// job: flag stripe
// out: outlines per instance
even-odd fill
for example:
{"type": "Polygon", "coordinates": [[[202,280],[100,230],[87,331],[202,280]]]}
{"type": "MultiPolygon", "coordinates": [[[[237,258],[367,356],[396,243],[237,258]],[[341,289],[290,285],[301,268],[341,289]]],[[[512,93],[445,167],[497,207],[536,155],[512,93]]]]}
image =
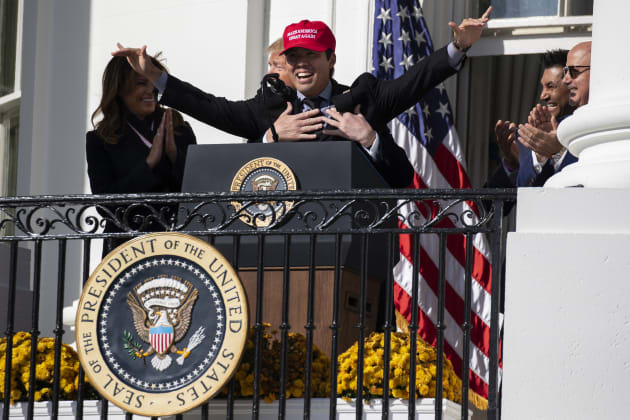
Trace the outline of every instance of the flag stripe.
{"type": "MultiPolygon", "coordinates": [[[[400,116],[390,122],[389,126],[397,145],[405,151],[415,172],[413,184],[414,188],[434,188],[438,189],[465,188],[460,185],[452,184],[445,178],[433,157],[423,145],[421,141],[414,136],[406,127],[401,120],[404,119],[400,116]]],[[[453,128],[451,128],[445,136],[443,142],[454,139],[458,141],[453,128]]],[[[461,212],[470,210],[479,215],[479,211],[474,203],[466,202],[468,207],[461,212]]],[[[456,166],[465,171],[465,166],[463,162],[457,161],[456,166]]],[[[485,249],[481,249],[485,256],[489,254],[485,249]]]]}
{"type": "MultiPolygon", "coordinates": [[[[406,153],[415,171],[414,182],[410,187],[418,189],[433,188],[471,188],[461,147],[453,125],[452,112],[444,86],[440,85],[426,94],[418,103],[389,123],[394,140],[406,153]]],[[[404,73],[409,67],[433,52],[433,46],[418,0],[376,0],[374,25],[373,56],[374,75],[382,79],[391,79],[404,73]]],[[[420,336],[435,346],[437,337],[435,326],[438,303],[437,295],[439,276],[438,268],[440,240],[437,234],[421,234],[418,271],[414,273],[411,243],[409,235],[401,235],[399,239],[401,258],[394,270],[395,282],[395,305],[399,312],[410,321],[412,312],[418,310],[420,336]],[[418,282],[418,302],[411,302],[412,282],[418,282]]],[[[490,321],[492,267],[490,250],[484,235],[476,234],[472,236],[473,251],[471,317],[470,354],[465,356],[470,361],[469,380],[471,389],[484,397],[488,397],[490,321]]],[[[464,305],[466,253],[466,237],[461,234],[451,234],[446,237],[445,284],[445,354],[452,361],[457,373],[461,375],[463,343],[462,327],[467,309],[464,305]]],[[[475,225],[481,213],[475,202],[450,203],[446,201],[426,200],[421,202],[404,203],[399,210],[403,220],[400,224],[419,226],[436,216],[436,212],[447,207],[450,214],[458,214],[461,220],[452,220],[446,216],[435,226],[449,228],[475,225]]]]}
{"type": "MultiPolygon", "coordinates": [[[[423,340],[435,347],[437,344],[437,332],[433,323],[420,308],[418,310],[418,332],[423,340]]],[[[404,289],[399,284],[395,283],[394,288],[395,303],[396,309],[402,315],[410,322],[412,306],[410,297],[404,289]]],[[[463,363],[461,357],[446,339],[444,345],[444,351],[447,357],[451,362],[457,375],[461,377],[463,363]]],[[[487,382],[485,381],[470,368],[469,375],[469,385],[472,390],[480,395],[488,395],[488,389],[487,382]]]]}
{"type": "MultiPolygon", "coordinates": [[[[419,282],[419,306],[426,309],[427,313],[434,314],[435,310],[430,308],[437,308],[437,294],[434,287],[430,285],[431,281],[437,283],[437,280],[428,280],[424,277],[425,273],[420,272],[417,278],[419,282]]],[[[402,288],[408,292],[410,298],[412,288],[413,274],[412,275],[413,263],[406,258],[402,258],[396,267],[395,274],[395,278],[399,283],[402,288]]],[[[451,336],[452,340],[450,340],[454,348],[459,348],[458,341],[464,335],[461,326],[463,323],[463,316],[461,316],[461,321],[455,321],[453,314],[448,311],[448,302],[446,302],[447,308],[445,315],[448,325],[451,325],[451,330],[447,330],[447,340],[450,334],[455,334],[455,329],[458,331],[457,336],[451,336]]],[[[471,342],[478,354],[473,352],[474,359],[478,359],[483,361],[482,366],[476,367],[474,361],[470,362],[474,369],[478,369],[480,374],[488,369],[486,367],[489,361],[484,353],[479,347],[487,346],[486,342],[481,344],[474,338],[479,335],[472,331],[472,337],[471,342]]],[[[473,323],[473,329],[477,328],[481,335],[485,338],[489,338],[489,328],[483,323],[473,323]]],[[[426,260],[422,259],[421,265],[427,264],[426,260]]],[[[446,301],[450,297],[446,295],[446,301]]]]}
{"type": "Polygon", "coordinates": [[[452,188],[471,188],[471,186],[465,171],[461,164],[446,148],[442,143],[436,149],[433,156],[440,171],[452,188]]]}
{"type": "Polygon", "coordinates": [[[464,173],[467,172],[465,159],[464,159],[462,150],[457,133],[453,126],[451,125],[452,129],[448,131],[447,136],[443,139],[441,144],[449,151],[458,162],[464,173]]]}
{"type": "MultiPolygon", "coordinates": [[[[418,305],[431,320],[435,323],[437,320],[437,309],[438,299],[436,294],[431,290],[422,274],[418,274],[415,278],[419,282],[418,297],[418,305]]],[[[444,314],[444,319],[446,327],[445,331],[445,338],[453,348],[458,356],[461,357],[463,353],[463,331],[460,324],[456,322],[447,310],[444,314]]],[[[401,259],[395,267],[394,276],[400,280],[399,284],[402,289],[406,291],[410,299],[412,291],[413,265],[405,259],[401,259]]],[[[487,379],[487,363],[490,359],[471,341],[472,346],[470,354],[471,358],[471,367],[479,376],[487,379]]]]}
{"type": "MultiPolygon", "coordinates": [[[[464,301],[460,295],[453,289],[451,282],[445,282],[445,308],[459,326],[465,323],[465,314],[464,301]]],[[[424,247],[421,247],[420,254],[420,263],[419,265],[420,273],[436,296],[438,292],[439,274],[438,268],[428,254],[424,247]]],[[[489,349],[487,343],[489,336],[489,327],[475,312],[471,310],[471,339],[477,347],[481,349],[486,356],[489,355],[489,349]]],[[[413,264],[410,240],[403,240],[401,237],[401,253],[410,264],[413,264]]]]}
{"type": "MultiPolygon", "coordinates": [[[[446,327],[444,331],[444,343],[449,345],[452,351],[448,356],[450,360],[452,356],[461,359],[463,352],[463,333],[446,311],[444,320],[446,327]]],[[[432,323],[433,339],[432,344],[437,344],[437,332],[435,328],[436,318],[436,312],[434,309],[437,305],[437,297],[426,287],[419,291],[420,304],[419,307],[423,313],[424,319],[432,323]]],[[[486,381],[488,380],[488,357],[483,354],[475,345],[470,346],[470,368],[477,376],[486,381]]],[[[403,261],[397,268],[399,275],[410,275],[412,268],[409,264],[403,261]]],[[[407,282],[399,285],[406,292],[408,300],[411,293],[410,286],[407,282]]],[[[420,275],[419,282],[424,281],[420,275]]],[[[422,328],[422,323],[418,325],[422,328]]]]}
{"type": "MultiPolygon", "coordinates": [[[[491,266],[488,260],[485,256],[479,249],[475,239],[485,242],[484,238],[476,234],[473,238],[473,269],[472,276],[484,289],[491,293],[491,266]]],[[[449,235],[447,239],[447,248],[450,253],[461,266],[465,268],[465,259],[466,239],[464,235],[449,235]]],[[[450,228],[457,227],[449,218],[445,218],[435,225],[438,227],[450,228]]],[[[415,208],[424,216],[425,220],[429,218],[427,206],[419,204],[415,208]]],[[[416,176],[414,180],[414,185],[419,189],[424,189],[426,188],[416,176]]],[[[432,206],[432,201],[427,200],[423,203],[431,205],[431,208],[437,208],[437,206],[432,206]]]]}
{"type": "MultiPolygon", "coordinates": [[[[473,242],[476,252],[480,252],[480,256],[488,260],[490,259],[490,253],[485,236],[481,234],[474,235],[473,242]]],[[[472,211],[478,214],[468,201],[466,202],[458,203],[450,209],[459,214],[468,214],[472,211]]],[[[430,187],[420,178],[418,173],[415,172],[411,187],[418,189],[426,189],[430,187]]],[[[471,214],[472,219],[469,222],[469,224],[477,223],[477,219],[471,214]]],[[[436,203],[449,204],[449,202],[442,200],[434,200],[436,203]]],[[[417,206],[421,209],[425,206],[417,206]]]]}
{"type": "MultiPolygon", "coordinates": [[[[453,155],[452,155],[450,150],[448,150],[445,144],[447,139],[444,140],[436,150],[434,154],[434,158],[443,175],[452,188],[463,189],[468,189],[472,187],[466,172],[465,165],[453,155]]],[[[476,204],[472,202],[468,202],[471,209],[478,217],[480,214],[476,204]]],[[[449,132],[455,130],[449,130],[449,132]]]]}
{"type": "MultiPolygon", "coordinates": [[[[489,303],[492,296],[477,283],[473,281],[471,284],[472,290],[472,297],[471,308],[484,323],[490,324],[490,312],[489,303]]],[[[465,274],[464,267],[452,261],[447,251],[446,255],[445,272],[445,277],[450,286],[456,292],[458,297],[463,300],[465,293],[465,286],[463,282],[456,282],[451,279],[464,278],[465,274]]],[[[434,235],[425,234],[421,238],[421,245],[431,259],[433,264],[438,261],[439,255],[439,239],[434,235]]],[[[401,253],[411,262],[411,246],[406,234],[399,237],[401,253]]],[[[401,228],[407,228],[403,225],[400,225],[401,228]]]]}
{"type": "MultiPolygon", "coordinates": [[[[150,343],[153,348],[159,353],[163,353],[167,350],[170,345],[172,341],[173,335],[172,333],[150,333],[150,343]]],[[[158,330],[161,328],[157,328],[154,330],[158,330]]]]}

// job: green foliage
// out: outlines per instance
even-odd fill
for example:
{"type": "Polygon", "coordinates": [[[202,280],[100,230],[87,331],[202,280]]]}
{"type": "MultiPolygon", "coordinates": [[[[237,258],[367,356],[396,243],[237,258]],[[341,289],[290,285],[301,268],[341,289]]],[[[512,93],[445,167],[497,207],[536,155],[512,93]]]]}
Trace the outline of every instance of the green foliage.
{"type": "Polygon", "coordinates": [[[134,360],[138,358],[136,353],[141,351],[142,347],[142,344],[134,340],[133,336],[128,330],[123,330],[123,346],[131,358],[134,360]]]}

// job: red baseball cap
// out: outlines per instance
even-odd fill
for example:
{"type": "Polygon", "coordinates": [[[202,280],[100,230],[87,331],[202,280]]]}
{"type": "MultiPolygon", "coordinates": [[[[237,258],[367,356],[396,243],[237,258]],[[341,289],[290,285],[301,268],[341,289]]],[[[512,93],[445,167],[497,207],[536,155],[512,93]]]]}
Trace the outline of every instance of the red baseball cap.
{"type": "Polygon", "coordinates": [[[298,23],[292,24],[286,27],[283,34],[284,50],[280,53],[283,54],[289,49],[299,47],[320,52],[330,49],[334,52],[336,45],[335,37],[329,27],[323,21],[315,21],[303,20],[298,23]]]}

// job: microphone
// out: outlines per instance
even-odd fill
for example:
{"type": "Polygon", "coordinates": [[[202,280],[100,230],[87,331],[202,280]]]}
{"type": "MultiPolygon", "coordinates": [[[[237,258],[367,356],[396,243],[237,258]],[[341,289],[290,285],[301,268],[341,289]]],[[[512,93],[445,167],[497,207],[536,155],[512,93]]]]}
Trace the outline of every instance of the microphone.
{"type": "Polygon", "coordinates": [[[274,94],[279,95],[286,101],[291,101],[295,95],[291,88],[287,87],[283,81],[279,79],[279,73],[269,73],[264,76],[261,82],[263,87],[268,87],[274,94]]]}
{"type": "Polygon", "coordinates": [[[261,81],[261,85],[262,101],[266,108],[267,118],[269,121],[272,137],[275,142],[279,142],[279,137],[273,123],[277,117],[277,115],[273,115],[267,101],[267,95],[264,94],[267,87],[273,94],[281,97],[284,102],[293,102],[296,96],[295,91],[285,85],[284,82],[279,79],[279,73],[270,73],[265,75],[261,81]]]}

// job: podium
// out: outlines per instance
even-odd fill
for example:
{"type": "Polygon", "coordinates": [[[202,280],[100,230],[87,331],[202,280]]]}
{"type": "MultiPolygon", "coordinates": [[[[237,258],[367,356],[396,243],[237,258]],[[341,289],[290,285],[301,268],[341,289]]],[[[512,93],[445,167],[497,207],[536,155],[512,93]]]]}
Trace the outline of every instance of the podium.
{"type": "MultiPolygon", "coordinates": [[[[347,141],[258,144],[193,145],[188,148],[182,192],[227,192],[239,170],[250,161],[264,157],[278,159],[291,169],[297,181],[297,190],[346,190],[372,188],[390,188],[357,143],[347,141]]],[[[285,235],[264,234],[263,261],[258,260],[258,237],[254,228],[237,219],[230,227],[231,230],[242,230],[253,234],[239,235],[238,272],[248,294],[250,322],[255,322],[258,269],[263,270],[262,322],[271,323],[271,330],[278,329],[282,322],[283,276],[285,235]]],[[[340,243],[340,275],[338,352],[343,352],[358,339],[358,330],[360,293],[361,239],[359,235],[342,235],[340,243]]],[[[314,253],[315,278],[314,289],[314,343],[330,357],[332,338],[330,327],[333,317],[336,234],[316,234],[314,253]]],[[[304,333],[307,320],[308,285],[311,243],[309,234],[291,234],[289,257],[289,317],[290,331],[304,333]]],[[[367,292],[365,324],[368,332],[376,330],[379,306],[383,306],[381,289],[387,277],[386,250],[386,235],[371,235],[368,242],[367,261],[367,292]]],[[[234,236],[216,236],[213,243],[227,259],[234,261],[234,236]]],[[[283,223],[283,228],[298,230],[304,226],[303,221],[289,215],[283,223]]],[[[334,226],[346,228],[355,221],[342,217],[334,226]]],[[[312,203],[314,210],[325,208],[327,203],[312,203]]],[[[190,229],[201,228],[191,224],[190,229]]]]}

